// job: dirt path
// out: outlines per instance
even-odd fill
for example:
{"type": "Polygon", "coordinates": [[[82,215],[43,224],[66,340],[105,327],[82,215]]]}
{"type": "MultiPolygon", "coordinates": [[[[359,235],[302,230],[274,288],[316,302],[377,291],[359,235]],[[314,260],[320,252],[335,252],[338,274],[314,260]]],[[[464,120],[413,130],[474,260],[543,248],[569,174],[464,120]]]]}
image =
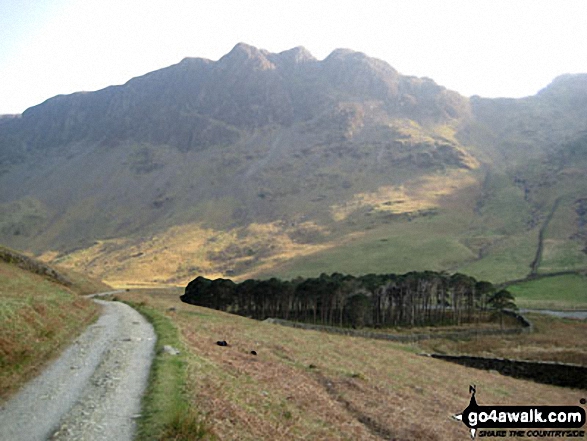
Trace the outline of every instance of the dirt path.
{"type": "Polygon", "coordinates": [[[135,420],[140,411],[140,400],[147,382],[156,338],[153,328],[137,311],[124,303],[95,300],[104,307],[102,317],[92,325],[54,362],[38,377],[30,382],[16,395],[0,408],[0,440],[105,440],[130,441],[134,435],[135,420]]]}

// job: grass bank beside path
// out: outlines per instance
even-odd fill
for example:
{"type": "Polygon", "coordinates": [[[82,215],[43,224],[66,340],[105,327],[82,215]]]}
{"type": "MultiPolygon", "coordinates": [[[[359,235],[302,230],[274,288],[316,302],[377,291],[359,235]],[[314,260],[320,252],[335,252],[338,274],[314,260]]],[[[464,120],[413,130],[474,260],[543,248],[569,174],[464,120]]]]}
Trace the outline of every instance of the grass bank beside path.
{"type": "MultiPolygon", "coordinates": [[[[30,379],[50,360],[64,348],[92,322],[99,316],[99,308],[94,302],[79,295],[76,282],[67,287],[57,282],[52,278],[22,268],[15,264],[0,260],[0,402],[6,399],[30,379]]],[[[82,283],[83,276],[78,276],[78,283],[82,283]]]]}
{"type": "MultiPolygon", "coordinates": [[[[156,352],[151,371],[148,388],[142,402],[142,414],[138,422],[137,439],[144,440],[173,441],[204,440],[210,440],[214,438],[207,429],[203,418],[189,402],[186,392],[186,351],[173,320],[161,311],[150,306],[144,301],[136,302],[124,301],[137,310],[147,318],[153,326],[157,335],[156,352]],[[163,350],[164,346],[169,346],[180,351],[178,355],[172,355],[163,350]]],[[[117,295],[113,298],[119,299],[117,295]]]]}
{"type": "MultiPolygon", "coordinates": [[[[468,436],[467,428],[461,423],[452,420],[451,416],[464,410],[469,403],[469,384],[476,384],[478,404],[505,405],[578,405],[580,399],[585,397],[585,391],[556,387],[503,376],[497,373],[473,369],[418,355],[421,349],[414,345],[329,334],[307,330],[287,328],[222,312],[180,303],[181,290],[132,291],[119,294],[123,300],[139,304],[172,322],[177,331],[178,345],[185,350],[183,367],[177,374],[185,373],[185,381],[182,393],[187,407],[207,431],[206,436],[224,440],[378,440],[382,439],[461,440],[468,436]],[[224,347],[215,343],[225,339],[229,345],[224,347]]],[[[167,397],[151,399],[163,402],[167,397]]]]}

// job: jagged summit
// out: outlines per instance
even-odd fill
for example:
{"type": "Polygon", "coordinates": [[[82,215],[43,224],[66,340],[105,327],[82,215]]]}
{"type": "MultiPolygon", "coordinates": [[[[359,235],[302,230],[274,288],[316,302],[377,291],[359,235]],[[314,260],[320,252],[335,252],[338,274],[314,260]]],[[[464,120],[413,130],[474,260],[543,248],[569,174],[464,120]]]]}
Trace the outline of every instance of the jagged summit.
{"type": "Polygon", "coordinates": [[[294,48],[281,52],[275,55],[275,58],[284,61],[295,64],[310,62],[314,62],[318,60],[303,46],[299,46],[294,48]]]}
{"type": "Polygon", "coordinates": [[[355,51],[350,49],[340,48],[333,51],[322,61],[326,65],[338,69],[344,66],[345,69],[352,69],[358,72],[367,73],[375,73],[392,78],[397,79],[399,72],[386,62],[376,58],[370,57],[363,52],[355,51]]]}
{"type": "Polygon", "coordinates": [[[181,62],[132,79],[120,86],[113,86],[94,92],[57,96],[24,112],[22,119],[2,120],[2,126],[7,129],[0,132],[0,149],[5,147],[13,158],[20,157],[22,148],[30,152],[54,147],[59,148],[75,143],[114,145],[138,143],[173,146],[182,151],[200,150],[211,146],[231,144],[245,136],[242,130],[248,131],[277,124],[286,127],[307,122],[321,115],[335,119],[343,102],[377,101],[388,118],[399,116],[411,118],[422,123],[437,123],[460,118],[467,113],[467,100],[455,93],[451,94],[431,81],[423,82],[414,77],[404,77],[385,62],[348,49],[338,49],[319,62],[306,48],[299,46],[276,54],[244,43],[237,43],[230,52],[216,61],[203,58],[184,58],[181,62]]]}
{"type": "Polygon", "coordinates": [[[537,93],[540,95],[546,95],[554,93],[560,94],[564,92],[586,96],[587,92],[587,74],[564,74],[557,77],[546,87],[537,93]]]}
{"type": "Polygon", "coordinates": [[[342,59],[346,58],[350,56],[361,57],[367,57],[364,53],[352,50],[353,49],[343,48],[339,48],[334,50],[327,56],[325,60],[332,59],[342,59]]]}
{"type": "Polygon", "coordinates": [[[224,56],[227,57],[231,57],[235,56],[239,57],[244,55],[249,58],[253,58],[267,55],[269,52],[265,50],[260,49],[254,46],[242,42],[238,42],[229,53],[224,56]]]}
{"type": "Polygon", "coordinates": [[[181,60],[179,64],[190,65],[205,65],[209,64],[214,63],[213,61],[205,58],[197,57],[186,57],[181,60]]]}
{"type": "Polygon", "coordinates": [[[269,52],[244,43],[237,43],[230,52],[218,60],[217,64],[221,66],[229,66],[240,65],[253,66],[258,69],[263,70],[274,69],[275,65],[267,58],[270,54],[269,52]]]}

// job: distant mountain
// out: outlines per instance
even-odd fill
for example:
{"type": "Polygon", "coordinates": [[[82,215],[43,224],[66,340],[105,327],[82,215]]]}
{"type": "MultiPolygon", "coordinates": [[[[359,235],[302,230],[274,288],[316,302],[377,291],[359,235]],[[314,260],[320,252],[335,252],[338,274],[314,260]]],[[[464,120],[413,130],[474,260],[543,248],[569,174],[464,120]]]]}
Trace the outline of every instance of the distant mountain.
{"type": "MultiPolygon", "coordinates": [[[[300,256],[318,256],[352,240],[368,240],[372,233],[393,235],[413,221],[442,219],[450,204],[458,203],[472,226],[489,217],[487,185],[502,175],[511,191],[520,191],[518,164],[558,155],[587,131],[587,75],[562,76],[537,95],[519,100],[466,98],[427,79],[401,75],[385,62],[342,48],[319,61],[302,47],[275,54],[240,43],[218,61],[193,58],[103,90],[55,97],[14,117],[0,119],[0,242],[90,271],[111,281],[183,282],[198,272],[205,275],[244,275],[276,268],[300,256]]],[[[474,254],[478,252],[474,228],[455,240],[474,254]]],[[[459,268],[476,260],[464,253],[461,260],[436,266],[441,269],[459,268]]],[[[527,208],[538,226],[544,206],[527,208]]],[[[364,271],[369,273],[371,264],[365,260],[364,271]]],[[[527,234],[514,228],[513,234],[527,234]]]]}
{"type": "Polygon", "coordinates": [[[437,85],[433,81],[401,76],[386,63],[349,50],[338,50],[322,61],[317,61],[303,48],[297,48],[278,54],[273,54],[239,43],[231,52],[216,62],[198,58],[187,58],[178,64],[134,79],[122,86],[114,86],[95,92],[58,96],[28,110],[2,131],[2,148],[14,147],[14,139],[27,150],[56,148],[77,142],[95,142],[104,145],[118,145],[124,142],[146,142],[154,144],[169,144],[181,150],[201,150],[209,146],[230,144],[239,140],[242,131],[273,125],[290,126],[312,120],[335,107],[340,102],[362,102],[372,100],[382,103],[386,114],[437,123],[460,117],[468,111],[467,100],[437,85]]]}
{"type": "MultiPolygon", "coordinates": [[[[518,157],[522,159],[530,155],[539,154],[571,140],[586,129],[586,121],[584,111],[587,107],[587,74],[560,76],[535,96],[519,99],[487,99],[473,96],[470,102],[475,121],[483,127],[482,132],[490,136],[489,142],[479,141],[488,149],[495,148],[506,158],[518,157]]],[[[474,132],[474,128],[468,127],[474,132]]]]}

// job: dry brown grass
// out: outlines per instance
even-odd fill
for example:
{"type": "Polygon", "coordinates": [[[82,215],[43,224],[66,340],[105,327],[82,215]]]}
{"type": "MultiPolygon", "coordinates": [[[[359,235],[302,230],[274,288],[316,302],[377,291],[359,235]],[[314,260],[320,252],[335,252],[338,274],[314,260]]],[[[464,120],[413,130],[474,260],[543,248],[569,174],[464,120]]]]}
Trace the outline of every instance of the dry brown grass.
{"type": "Polygon", "coordinates": [[[253,223],[245,227],[238,227],[225,231],[205,228],[198,224],[190,224],[172,227],[156,236],[144,240],[112,239],[97,242],[91,247],[74,252],[64,258],[56,259],[55,253],[49,252],[42,256],[43,260],[71,270],[86,273],[117,288],[136,287],[162,287],[176,284],[185,285],[192,279],[194,273],[201,273],[213,278],[222,277],[235,268],[248,268],[263,269],[292,258],[306,255],[335,246],[336,243],[315,244],[299,243],[293,238],[295,232],[301,229],[308,233],[328,235],[327,231],[313,223],[308,222],[298,225],[295,229],[279,222],[262,224],[253,223]]]}
{"type": "Polygon", "coordinates": [[[189,350],[187,392],[192,404],[205,416],[207,425],[220,440],[284,440],[301,439],[324,440],[370,440],[381,439],[426,440],[464,440],[468,435],[465,425],[452,421],[451,415],[462,411],[468,404],[468,384],[477,384],[479,404],[513,405],[518,404],[577,404],[585,391],[565,389],[502,376],[498,374],[472,369],[417,355],[413,346],[281,327],[203,308],[183,304],[178,300],[179,291],[164,293],[131,291],[122,296],[136,302],[143,302],[166,313],[176,323],[189,350]],[[230,346],[221,348],[214,343],[219,340],[226,340],[230,346]],[[259,355],[250,355],[254,349],[259,355]]]}
{"type": "Polygon", "coordinates": [[[65,287],[36,274],[31,273],[4,262],[0,262],[0,400],[5,399],[35,374],[42,365],[68,343],[97,316],[98,308],[93,302],[79,296],[65,287]]]}
{"type": "Polygon", "coordinates": [[[492,357],[493,356],[524,360],[537,360],[580,364],[587,367],[587,349],[585,345],[587,338],[587,321],[560,319],[544,315],[532,314],[527,317],[534,323],[535,332],[529,334],[505,336],[489,336],[455,340],[436,339],[419,342],[419,347],[428,352],[437,352],[451,354],[463,354],[492,357]]]}

